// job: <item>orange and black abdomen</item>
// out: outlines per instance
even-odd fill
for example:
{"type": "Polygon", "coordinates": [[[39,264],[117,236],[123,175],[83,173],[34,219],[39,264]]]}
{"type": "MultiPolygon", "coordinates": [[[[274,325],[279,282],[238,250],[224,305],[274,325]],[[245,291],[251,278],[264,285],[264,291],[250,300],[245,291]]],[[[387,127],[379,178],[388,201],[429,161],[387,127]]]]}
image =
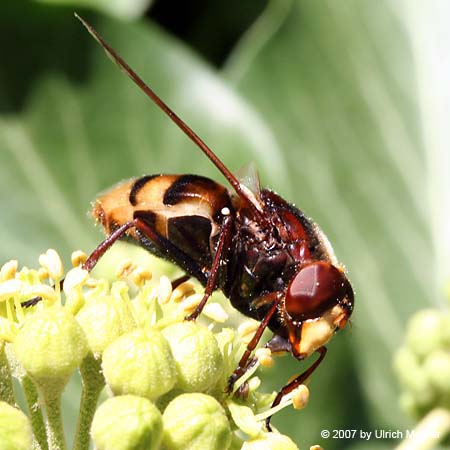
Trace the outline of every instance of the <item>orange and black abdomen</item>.
{"type": "Polygon", "coordinates": [[[225,187],[207,178],[194,175],[153,175],[130,180],[120,183],[99,197],[94,204],[93,215],[104,227],[106,234],[110,234],[119,227],[137,218],[143,221],[162,238],[163,245],[157,245],[146,236],[132,228],[128,231],[127,238],[143,246],[156,255],[172,260],[189,273],[204,282],[212,261],[223,215],[221,211],[225,207],[232,211],[230,196],[225,187]]]}

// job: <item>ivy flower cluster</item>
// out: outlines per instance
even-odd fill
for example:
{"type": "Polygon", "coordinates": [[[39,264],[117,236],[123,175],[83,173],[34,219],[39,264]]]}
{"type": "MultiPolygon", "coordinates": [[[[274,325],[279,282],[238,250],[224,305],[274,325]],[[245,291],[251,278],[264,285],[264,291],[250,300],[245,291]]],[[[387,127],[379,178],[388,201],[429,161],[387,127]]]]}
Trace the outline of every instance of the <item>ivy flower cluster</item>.
{"type": "Polygon", "coordinates": [[[450,437],[450,310],[425,309],[417,312],[412,316],[407,325],[405,343],[397,352],[394,359],[394,368],[402,389],[400,404],[403,410],[419,422],[414,431],[397,449],[406,450],[417,448],[433,448],[442,442],[448,444],[450,437]]]}
{"type": "Polygon", "coordinates": [[[431,309],[425,309],[417,312],[410,320],[407,326],[405,344],[397,352],[394,363],[396,372],[403,390],[401,401],[402,408],[415,418],[420,418],[433,409],[439,407],[450,410],[450,312],[431,309]]]}
{"type": "Polygon", "coordinates": [[[183,320],[200,302],[202,294],[190,280],[173,289],[168,277],[163,275],[158,281],[152,280],[151,272],[128,261],[120,262],[113,282],[93,277],[81,267],[87,256],[78,251],[72,254],[72,267],[65,275],[59,255],[52,249],[39,257],[39,269],[18,268],[18,261],[8,261],[0,269],[0,447],[5,450],[63,450],[67,448],[61,414],[61,395],[74,371],[78,369],[82,382],[79,416],[73,446],[74,450],[88,450],[92,438],[97,450],[217,450],[297,449],[296,444],[288,437],[276,432],[267,433],[264,426],[264,419],[289,404],[302,409],[308,401],[308,389],[303,385],[274,409],[269,408],[275,395],[258,392],[260,381],[255,375],[258,366],[272,364],[270,353],[262,349],[257,351],[258,361],[235,385],[235,391],[245,383],[245,396],[231,396],[226,393],[228,378],[233,371],[247,343],[257,329],[258,322],[246,321],[237,329],[223,326],[229,316],[219,302],[209,301],[197,323],[183,320]],[[13,386],[13,378],[21,385],[26,402],[25,413],[19,408],[13,386]],[[98,403],[104,390],[108,393],[107,399],[98,403]]]}

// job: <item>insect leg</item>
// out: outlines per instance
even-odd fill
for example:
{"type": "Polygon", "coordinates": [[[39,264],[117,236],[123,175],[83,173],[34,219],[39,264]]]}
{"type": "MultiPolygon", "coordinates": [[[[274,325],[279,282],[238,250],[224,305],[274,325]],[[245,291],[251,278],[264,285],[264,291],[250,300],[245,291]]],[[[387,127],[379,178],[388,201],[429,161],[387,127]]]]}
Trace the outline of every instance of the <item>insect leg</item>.
{"type": "Polygon", "coordinates": [[[186,274],[177,278],[171,282],[172,287],[173,291],[177,287],[191,278],[191,276],[186,274]]]}
{"type": "Polygon", "coordinates": [[[112,233],[101,243],[97,246],[82,266],[82,268],[90,272],[95,266],[99,260],[110,247],[119,239],[125,234],[127,230],[136,226],[135,220],[126,223],[117,229],[112,233]]]}
{"type": "Polygon", "coordinates": [[[248,343],[245,351],[239,362],[238,366],[230,377],[228,383],[228,392],[231,393],[235,382],[257,361],[252,359],[249,364],[248,361],[251,354],[261,338],[261,337],[271,318],[276,311],[279,304],[282,298],[282,294],[278,292],[273,292],[261,299],[266,303],[270,301],[273,302],[270,308],[257,330],[251,341],[248,343]]]}
{"type": "Polygon", "coordinates": [[[186,317],[186,320],[195,320],[199,315],[203,309],[208,299],[217,287],[217,281],[221,262],[224,260],[228,251],[231,238],[231,233],[233,222],[233,216],[226,216],[222,222],[218,244],[206,285],[204,295],[201,301],[192,314],[186,317]]]}
{"type": "Polygon", "coordinates": [[[136,211],[134,214],[134,220],[137,233],[142,245],[148,250],[157,256],[162,257],[176,264],[184,270],[190,275],[198,279],[202,284],[206,285],[207,279],[205,274],[195,260],[174,244],[168,239],[163,236],[156,231],[153,226],[149,224],[146,218],[148,211],[136,211]]]}
{"type": "MultiPolygon", "coordinates": [[[[277,395],[271,406],[272,408],[278,405],[281,401],[283,397],[305,382],[317,368],[323,360],[325,356],[327,351],[326,347],[323,346],[315,350],[320,354],[318,359],[305,371],[299,375],[297,377],[282,388],[277,395]]],[[[266,427],[268,431],[271,431],[270,422],[271,416],[266,419],[266,427]]]]}

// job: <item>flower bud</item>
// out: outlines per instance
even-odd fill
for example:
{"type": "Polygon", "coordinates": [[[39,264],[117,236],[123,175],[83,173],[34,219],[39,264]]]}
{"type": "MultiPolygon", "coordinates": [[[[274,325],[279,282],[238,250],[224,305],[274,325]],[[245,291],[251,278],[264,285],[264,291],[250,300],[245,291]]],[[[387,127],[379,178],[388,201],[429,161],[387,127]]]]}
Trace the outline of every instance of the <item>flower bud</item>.
{"type": "Polygon", "coordinates": [[[166,408],[163,415],[164,430],[163,435],[163,444],[167,450],[224,450],[228,449],[231,442],[231,435],[230,426],[224,410],[220,404],[212,397],[206,394],[195,393],[191,394],[183,394],[172,400],[166,408]]]}
{"type": "Polygon", "coordinates": [[[155,330],[145,331],[141,329],[137,329],[119,337],[106,348],[103,353],[102,369],[107,383],[116,395],[125,394],[134,394],[154,400],[171,390],[177,381],[177,374],[175,365],[169,345],[160,332],[155,330]]]}
{"type": "Polygon", "coordinates": [[[425,374],[430,381],[432,385],[439,393],[439,397],[448,396],[450,393],[450,352],[442,350],[438,350],[429,355],[426,359],[423,366],[425,374]]]}
{"type": "Polygon", "coordinates": [[[132,395],[125,395],[110,398],[100,405],[95,414],[92,425],[91,434],[97,450],[157,450],[160,445],[162,434],[162,416],[158,409],[147,399],[132,395]]]}
{"type": "Polygon", "coordinates": [[[183,322],[174,324],[163,329],[162,333],[169,342],[178,371],[178,382],[177,386],[186,392],[205,392],[215,385],[221,373],[223,363],[222,356],[216,340],[212,332],[205,327],[193,322],[183,322]]]}
{"type": "Polygon", "coordinates": [[[242,450],[298,450],[297,445],[288,437],[284,435],[273,432],[269,432],[271,433],[266,433],[262,436],[256,439],[249,441],[243,443],[242,450]]]}
{"type": "Polygon", "coordinates": [[[134,328],[134,320],[128,308],[126,308],[122,302],[110,296],[100,296],[102,297],[89,299],[76,315],[77,320],[83,329],[88,340],[90,351],[96,355],[101,355],[107,346],[120,336],[134,328]]]}
{"type": "Polygon", "coordinates": [[[82,329],[73,316],[62,307],[44,309],[28,316],[14,341],[14,351],[18,360],[30,376],[41,385],[59,383],[64,386],[74,369],[79,365],[88,352],[88,345],[86,337],[82,329]]]}
{"type": "Polygon", "coordinates": [[[448,312],[442,313],[441,340],[442,339],[443,348],[444,347],[448,350],[450,350],[450,311],[446,311],[448,312]]]}
{"type": "Polygon", "coordinates": [[[32,431],[28,417],[21,411],[5,402],[0,401],[0,446],[2,450],[29,450],[32,446],[32,431]]]}
{"type": "Polygon", "coordinates": [[[425,358],[429,353],[438,348],[441,344],[441,314],[439,311],[431,309],[426,309],[415,313],[409,322],[406,334],[406,340],[408,345],[420,359],[425,358]]]}
{"type": "Polygon", "coordinates": [[[399,402],[400,408],[405,412],[412,417],[416,418],[420,417],[421,413],[421,409],[418,405],[413,394],[410,392],[404,392],[400,395],[399,402]]]}
{"type": "Polygon", "coordinates": [[[423,367],[419,363],[417,357],[409,347],[402,347],[397,352],[394,359],[394,368],[401,383],[405,389],[413,395],[417,404],[423,406],[430,405],[434,400],[434,392],[430,382],[425,374],[423,367]]]}

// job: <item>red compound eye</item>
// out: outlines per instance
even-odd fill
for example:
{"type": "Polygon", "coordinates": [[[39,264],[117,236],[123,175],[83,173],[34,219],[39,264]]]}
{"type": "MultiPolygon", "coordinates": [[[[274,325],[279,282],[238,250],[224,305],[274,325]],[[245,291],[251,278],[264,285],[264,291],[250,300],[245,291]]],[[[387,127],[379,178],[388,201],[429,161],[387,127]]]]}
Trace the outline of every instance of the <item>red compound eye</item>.
{"type": "Polygon", "coordinates": [[[353,294],[350,285],[345,275],[338,269],[330,263],[322,261],[318,261],[302,267],[289,284],[285,300],[285,307],[289,316],[293,319],[298,321],[306,319],[319,317],[326,310],[346,297],[352,302],[353,294]]]}

